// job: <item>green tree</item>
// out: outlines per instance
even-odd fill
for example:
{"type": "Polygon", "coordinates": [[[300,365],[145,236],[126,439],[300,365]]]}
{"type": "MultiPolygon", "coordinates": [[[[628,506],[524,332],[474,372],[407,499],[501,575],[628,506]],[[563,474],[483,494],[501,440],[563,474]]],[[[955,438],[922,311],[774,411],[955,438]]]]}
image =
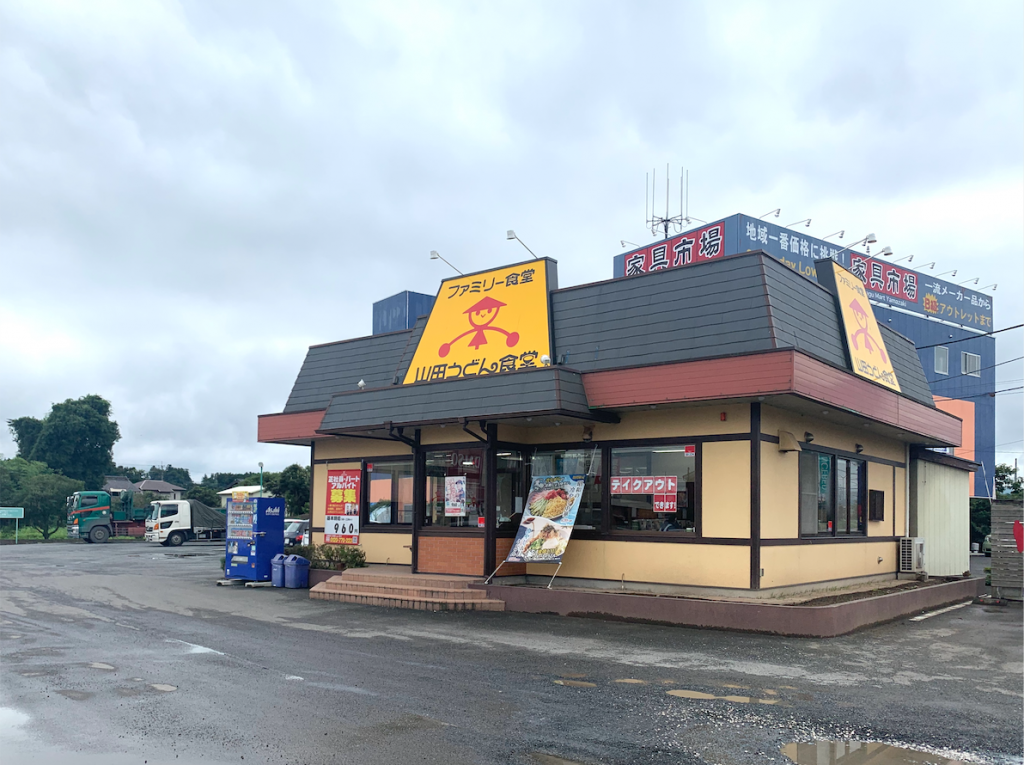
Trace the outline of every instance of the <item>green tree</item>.
{"type": "Polygon", "coordinates": [[[187,468],[181,468],[170,465],[160,467],[156,466],[152,466],[148,472],[146,477],[155,480],[162,480],[186,489],[193,487],[194,483],[187,468]]]}
{"type": "Polygon", "coordinates": [[[981,544],[985,536],[990,533],[991,515],[991,503],[989,499],[985,498],[970,498],[970,541],[981,544]]]}
{"type": "Polygon", "coordinates": [[[309,513],[310,485],[310,475],[309,468],[294,463],[286,468],[277,475],[275,490],[276,494],[285,498],[288,515],[292,517],[305,515],[309,513]]]}
{"type": "Polygon", "coordinates": [[[208,475],[204,475],[201,481],[201,485],[211,488],[216,492],[224,490],[234,485],[238,485],[243,475],[238,473],[226,473],[221,472],[208,475]]]}
{"type": "Polygon", "coordinates": [[[70,399],[54,405],[44,420],[29,459],[42,462],[70,478],[81,481],[90,490],[100,490],[105,476],[113,466],[112,453],[114,443],[120,438],[118,424],[110,419],[111,404],[98,395],[89,395],[76,399],[70,399]]]}
{"type": "Polygon", "coordinates": [[[31,462],[19,457],[6,460],[0,460],[0,506],[19,506],[18,501],[20,499],[21,493],[29,478],[39,475],[53,472],[42,462],[31,462]]]}
{"type": "Polygon", "coordinates": [[[25,508],[25,524],[38,530],[44,539],[48,539],[57,531],[67,525],[67,497],[77,491],[83,490],[84,482],[53,473],[41,473],[29,477],[25,482],[18,497],[20,505],[25,508]]]}
{"type": "Polygon", "coordinates": [[[25,416],[7,421],[8,425],[14,439],[18,446],[18,452],[17,456],[27,460],[31,455],[36,442],[42,429],[43,421],[33,417],[25,416]]]}
{"type": "Polygon", "coordinates": [[[997,496],[1017,499],[1024,495],[1024,479],[1018,477],[1013,467],[1008,464],[998,464],[995,469],[995,481],[997,496]]]}
{"type": "Polygon", "coordinates": [[[220,506],[220,496],[211,488],[197,484],[191,487],[184,495],[184,499],[195,499],[210,507],[215,508],[220,506]]]}
{"type": "Polygon", "coordinates": [[[133,467],[128,467],[116,465],[112,474],[125,476],[130,482],[137,483],[143,480],[147,477],[146,471],[133,467]]]}

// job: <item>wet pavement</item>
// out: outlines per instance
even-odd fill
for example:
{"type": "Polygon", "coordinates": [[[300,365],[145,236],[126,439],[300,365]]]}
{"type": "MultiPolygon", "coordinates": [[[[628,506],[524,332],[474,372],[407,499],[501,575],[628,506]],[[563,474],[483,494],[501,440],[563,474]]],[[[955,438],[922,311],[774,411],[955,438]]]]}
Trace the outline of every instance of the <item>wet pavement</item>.
{"type": "Polygon", "coordinates": [[[191,544],[174,553],[143,543],[114,545],[52,544],[0,548],[0,749],[3,765],[222,763],[589,763],[884,763],[1021,763],[1024,708],[1024,624],[1020,607],[969,606],[915,621],[908,619],[832,640],[807,640],[522,614],[401,611],[311,600],[301,591],[218,587],[220,545],[191,544]]]}

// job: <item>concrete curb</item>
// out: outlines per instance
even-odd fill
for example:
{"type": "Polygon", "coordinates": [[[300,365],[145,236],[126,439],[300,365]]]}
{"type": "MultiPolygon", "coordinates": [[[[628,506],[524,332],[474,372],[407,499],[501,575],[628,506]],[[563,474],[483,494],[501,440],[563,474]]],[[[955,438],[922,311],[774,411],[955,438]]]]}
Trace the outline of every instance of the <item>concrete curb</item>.
{"type": "Polygon", "coordinates": [[[975,598],[983,591],[984,580],[972,578],[907,591],[824,606],[781,605],[766,603],[747,603],[595,592],[501,585],[475,585],[487,590],[487,597],[505,601],[507,612],[544,613],[615,620],[774,634],[786,636],[823,638],[834,637],[937,607],[975,598]]]}

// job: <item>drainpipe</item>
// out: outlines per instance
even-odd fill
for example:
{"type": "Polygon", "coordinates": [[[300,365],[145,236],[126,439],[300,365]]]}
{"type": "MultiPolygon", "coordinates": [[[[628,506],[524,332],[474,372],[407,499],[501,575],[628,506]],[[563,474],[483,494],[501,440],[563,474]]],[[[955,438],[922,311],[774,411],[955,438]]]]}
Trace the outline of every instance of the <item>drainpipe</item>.
{"type": "Polygon", "coordinates": [[[910,521],[910,446],[907,442],[905,445],[905,516],[904,537],[910,537],[909,523],[910,521]]]}

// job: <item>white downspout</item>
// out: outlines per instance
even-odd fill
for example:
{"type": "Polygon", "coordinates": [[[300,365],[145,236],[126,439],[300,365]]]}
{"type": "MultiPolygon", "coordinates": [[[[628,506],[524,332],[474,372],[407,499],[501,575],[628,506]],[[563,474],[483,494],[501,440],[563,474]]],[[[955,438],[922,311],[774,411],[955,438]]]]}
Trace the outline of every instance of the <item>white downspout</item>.
{"type": "Polygon", "coordinates": [[[905,445],[905,523],[903,537],[910,537],[909,525],[910,517],[910,446],[908,442],[905,445]]]}

